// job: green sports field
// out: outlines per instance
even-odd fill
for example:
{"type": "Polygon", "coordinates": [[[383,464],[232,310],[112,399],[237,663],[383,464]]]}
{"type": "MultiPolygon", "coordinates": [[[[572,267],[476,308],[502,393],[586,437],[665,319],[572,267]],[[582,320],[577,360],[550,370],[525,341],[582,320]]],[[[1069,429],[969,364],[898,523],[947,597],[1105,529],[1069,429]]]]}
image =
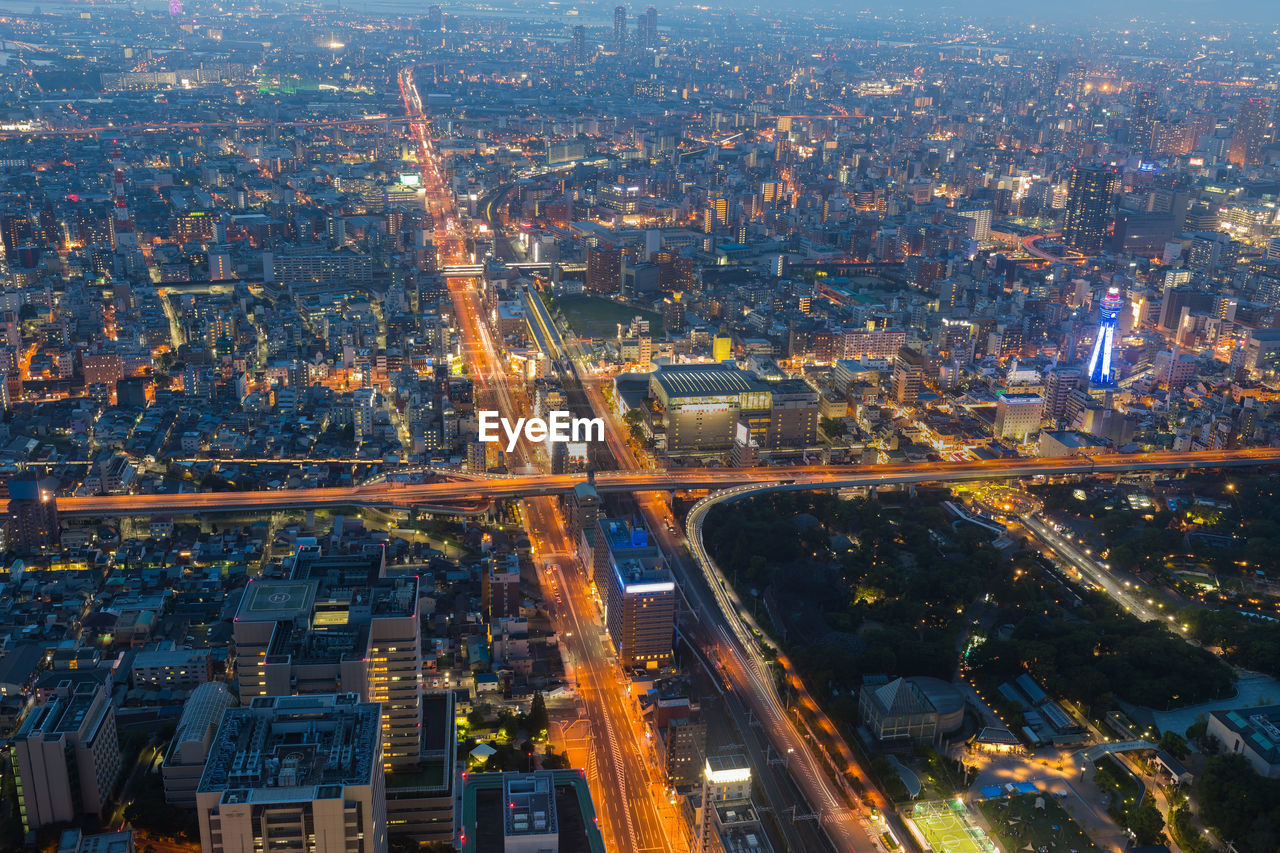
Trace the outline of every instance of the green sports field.
{"type": "Polygon", "coordinates": [[[973,822],[963,804],[952,801],[928,801],[915,804],[909,818],[935,853],[997,853],[997,848],[986,836],[982,829],[973,822]]]}

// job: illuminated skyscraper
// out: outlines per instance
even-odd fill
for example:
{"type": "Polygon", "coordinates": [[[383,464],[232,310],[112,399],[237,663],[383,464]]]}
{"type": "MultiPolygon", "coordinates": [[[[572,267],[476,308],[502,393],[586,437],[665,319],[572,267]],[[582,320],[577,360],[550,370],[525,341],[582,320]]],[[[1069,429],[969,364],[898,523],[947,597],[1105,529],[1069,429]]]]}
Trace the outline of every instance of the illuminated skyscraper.
{"type": "Polygon", "coordinates": [[[20,553],[34,553],[58,544],[60,531],[55,498],[50,490],[42,488],[36,478],[28,476],[8,481],[7,530],[7,547],[20,553]]]}
{"type": "Polygon", "coordinates": [[[1228,159],[1235,165],[1262,165],[1262,150],[1271,143],[1274,135],[1275,124],[1270,102],[1267,98],[1248,98],[1242,103],[1236,119],[1235,131],[1228,153],[1228,159]]]}
{"type": "Polygon", "coordinates": [[[652,48],[657,45],[657,11],[655,7],[651,6],[638,17],[637,36],[638,46],[645,49],[652,48]]]}
{"type": "Polygon", "coordinates": [[[111,232],[113,247],[118,250],[138,247],[138,241],[135,225],[127,205],[124,172],[124,161],[117,148],[112,157],[114,166],[112,191],[113,201],[113,217],[111,223],[111,232]]]}
{"type": "Polygon", "coordinates": [[[626,25],[627,11],[625,5],[617,5],[614,11],[614,21],[613,42],[616,51],[620,53],[624,50],[626,41],[626,25]]]}
{"type": "Polygon", "coordinates": [[[1111,204],[1116,184],[1116,173],[1108,167],[1078,167],[1072,171],[1068,188],[1067,208],[1063,234],[1064,242],[1072,248],[1086,255],[1093,255],[1101,251],[1111,219],[1111,204]]]}
{"type": "Polygon", "coordinates": [[[1115,287],[1111,287],[1101,301],[1099,326],[1089,365],[1089,380],[1094,385],[1108,385],[1113,382],[1112,357],[1115,331],[1119,314],[1123,306],[1120,290],[1115,287]]]}
{"type": "Polygon", "coordinates": [[[17,260],[18,248],[34,239],[34,224],[32,218],[24,213],[13,211],[0,215],[0,242],[6,259],[12,262],[17,260]]]}
{"type": "Polygon", "coordinates": [[[1130,120],[1130,144],[1135,148],[1143,151],[1150,149],[1152,143],[1155,115],[1157,104],[1157,97],[1155,93],[1146,91],[1136,93],[1133,110],[1130,120]]]}

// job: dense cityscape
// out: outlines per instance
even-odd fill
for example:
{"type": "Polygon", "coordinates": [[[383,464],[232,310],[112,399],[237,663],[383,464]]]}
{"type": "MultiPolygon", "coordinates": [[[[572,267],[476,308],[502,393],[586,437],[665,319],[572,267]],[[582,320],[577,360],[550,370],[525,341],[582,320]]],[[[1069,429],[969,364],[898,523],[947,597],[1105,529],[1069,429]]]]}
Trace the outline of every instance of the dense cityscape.
{"type": "Polygon", "coordinates": [[[869,853],[1274,853],[1280,846],[1280,465],[1280,29],[1246,2],[1156,4],[1150,18],[1109,19],[996,3],[976,11],[580,3],[273,2],[242,6],[176,0],[0,2],[0,726],[0,849],[80,853],[768,853],[806,850],[869,853]]]}

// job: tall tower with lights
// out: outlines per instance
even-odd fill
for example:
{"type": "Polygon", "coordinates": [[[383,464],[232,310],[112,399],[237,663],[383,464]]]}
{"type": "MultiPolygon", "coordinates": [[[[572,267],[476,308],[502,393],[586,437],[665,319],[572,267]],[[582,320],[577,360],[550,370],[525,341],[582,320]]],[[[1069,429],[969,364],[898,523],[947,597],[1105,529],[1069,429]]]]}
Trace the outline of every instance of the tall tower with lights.
{"type": "Polygon", "coordinates": [[[625,5],[617,5],[614,11],[614,20],[613,43],[616,52],[621,53],[625,50],[626,44],[626,29],[627,9],[625,5]]]}
{"type": "Polygon", "coordinates": [[[1111,287],[1101,301],[1099,326],[1089,364],[1089,380],[1092,385],[1109,385],[1113,383],[1112,356],[1114,341],[1114,335],[1123,302],[1119,288],[1111,287]]]}
{"type": "Polygon", "coordinates": [[[113,153],[114,174],[112,191],[113,199],[113,217],[111,221],[111,234],[114,248],[118,251],[138,247],[138,240],[135,225],[128,208],[124,172],[124,161],[117,147],[113,153]]]}

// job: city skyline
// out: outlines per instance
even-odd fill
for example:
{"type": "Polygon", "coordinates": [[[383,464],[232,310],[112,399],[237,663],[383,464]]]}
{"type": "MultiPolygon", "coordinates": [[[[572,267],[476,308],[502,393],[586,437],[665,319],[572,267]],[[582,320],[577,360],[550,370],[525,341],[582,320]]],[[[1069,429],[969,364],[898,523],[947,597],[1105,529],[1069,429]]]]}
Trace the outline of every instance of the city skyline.
{"type": "Polygon", "coordinates": [[[0,3],[0,728],[0,847],[78,853],[584,853],[1014,853],[1031,850],[1271,853],[1280,845],[1280,563],[1280,98],[1274,13],[1261,2],[855,4],[273,2],[0,3]]]}

